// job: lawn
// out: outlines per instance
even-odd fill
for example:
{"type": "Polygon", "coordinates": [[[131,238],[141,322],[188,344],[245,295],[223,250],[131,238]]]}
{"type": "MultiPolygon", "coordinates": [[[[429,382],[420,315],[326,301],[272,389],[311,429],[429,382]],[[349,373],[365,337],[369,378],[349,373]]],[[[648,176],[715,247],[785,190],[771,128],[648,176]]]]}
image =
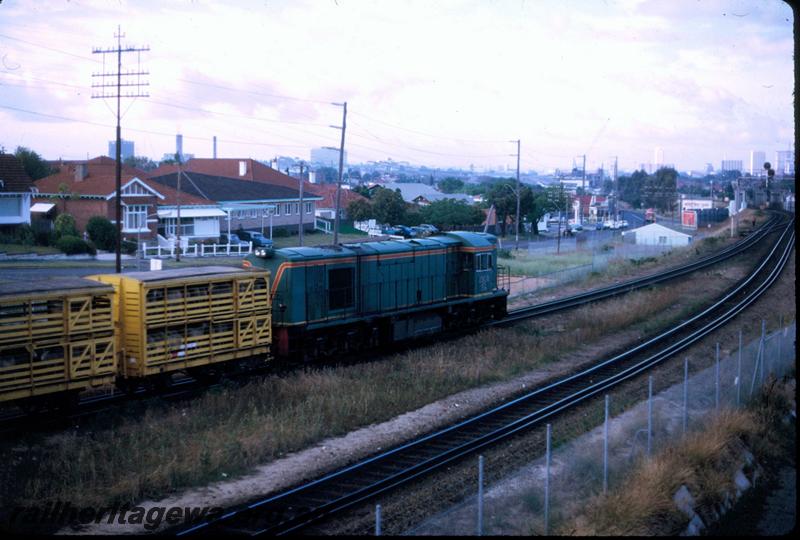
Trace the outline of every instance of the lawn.
{"type": "Polygon", "coordinates": [[[45,246],[29,246],[17,244],[6,244],[0,243],[0,253],[5,253],[10,255],[25,254],[41,254],[39,255],[58,254],[62,252],[55,247],[45,246]]]}
{"type": "Polygon", "coordinates": [[[538,276],[555,272],[568,268],[590,264],[593,256],[591,252],[574,252],[557,255],[553,254],[544,255],[540,254],[530,254],[524,251],[513,252],[513,257],[509,258],[503,257],[498,257],[498,263],[509,268],[512,275],[538,276]]]}

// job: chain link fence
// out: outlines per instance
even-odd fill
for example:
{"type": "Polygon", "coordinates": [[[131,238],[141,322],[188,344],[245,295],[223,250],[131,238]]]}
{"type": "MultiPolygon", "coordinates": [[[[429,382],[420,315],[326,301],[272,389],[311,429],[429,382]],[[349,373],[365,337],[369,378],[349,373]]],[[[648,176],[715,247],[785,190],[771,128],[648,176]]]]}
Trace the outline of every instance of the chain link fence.
{"type": "Polygon", "coordinates": [[[636,398],[632,398],[630,388],[625,395],[613,390],[587,412],[587,417],[594,420],[596,427],[578,437],[572,437],[556,423],[547,427],[549,447],[555,448],[541,456],[532,456],[532,461],[513,474],[489,486],[483,485],[484,471],[483,458],[475,458],[476,466],[480,466],[478,492],[446,511],[430,518],[404,533],[408,535],[536,535],[552,533],[583,508],[588,499],[618,485],[639,461],[677,441],[687,432],[700,429],[708,417],[722,409],[743,407],[756,397],[762,385],[771,379],[794,372],[795,364],[796,322],[768,334],[762,322],[762,337],[745,344],[741,340],[741,331],[738,342],[717,344],[704,359],[688,357],[660,375],[665,381],[646,376],[636,398]]]}

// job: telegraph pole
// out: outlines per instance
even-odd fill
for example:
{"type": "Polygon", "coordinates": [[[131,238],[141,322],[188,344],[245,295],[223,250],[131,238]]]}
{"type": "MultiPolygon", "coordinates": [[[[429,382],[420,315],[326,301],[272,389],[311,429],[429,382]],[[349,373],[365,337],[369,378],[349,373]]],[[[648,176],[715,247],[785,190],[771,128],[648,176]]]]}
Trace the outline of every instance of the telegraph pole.
{"type": "Polygon", "coordinates": [[[517,151],[516,155],[517,159],[516,170],[516,207],[515,230],[515,250],[519,250],[519,232],[520,210],[520,199],[521,195],[520,186],[520,141],[519,139],[515,141],[517,146],[517,151]]]}
{"type": "Polygon", "coordinates": [[[585,153],[582,157],[582,188],[584,193],[583,193],[585,196],[585,192],[586,170],[586,156],[585,153]]]}
{"type": "Polygon", "coordinates": [[[303,238],[304,230],[303,232],[304,218],[304,209],[303,205],[304,185],[303,173],[304,163],[302,160],[300,163],[299,194],[300,206],[299,240],[299,244],[302,248],[304,239],[303,238]]]}
{"type": "Polygon", "coordinates": [[[177,196],[176,200],[177,206],[177,216],[176,235],[177,239],[176,254],[176,262],[180,262],[181,238],[181,206],[180,202],[181,188],[181,177],[182,173],[181,166],[181,154],[175,153],[178,170],[177,175],[177,196]]]}
{"type": "Polygon", "coordinates": [[[331,104],[343,107],[343,117],[341,127],[337,126],[330,126],[336,129],[341,129],[341,139],[339,151],[339,164],[336,197],[336,210],[334,228],[334,239],[333,244],[338,245],[338,238],[340,219],[340,206],[341,186],[343,171],[343,152],[344,148],[346,124],[347,106],[347,102],[331,104]]]}
{"type": "MultiPolygon", "coordinates": [[[[91,77],[98,77],[100,82],[92,84],[92,88],[99,88],[97,92],[92,94],[91,98],[116,98],[117,102],[116,120],[116,199],[115,208],[117,233],[116,238],[116,273],[121,273],[122,212],[121,205],[121,152],[120,101],[122,97],[130,98],[149,97],[149,94],[142,92],[142,87],[149,86],[149,82],[141,82],[140,77],[150,73],[141,70],[141,54],[137,55],[137,69],[122,73],[122,52],[139,52],[149,51],[149,47],[140,48],[128,46],[122,48],[121,39],[123,35],[118,25],[118,32],[113,36],[117,38],[117,46],[105,49],[93,48],[92,54],[103,54],[103,69],[101,73],[93,73],[91,77]],[[117,67],[116,72],[106,72],[105,63],[106,54],[117,53],[117,67]],[[122,95],[122,86],[134,88],[122,95]],[[116,78],[116,83],[105,82],[110,78],[116,78]],[[126,77],[125,82],[122,81],[122,77],[126,77]],[[115,87],[117,91],[109,90],[115,87]]],[[[137,223],[137,228],[141,228],[141,224],[137,223]]]]}

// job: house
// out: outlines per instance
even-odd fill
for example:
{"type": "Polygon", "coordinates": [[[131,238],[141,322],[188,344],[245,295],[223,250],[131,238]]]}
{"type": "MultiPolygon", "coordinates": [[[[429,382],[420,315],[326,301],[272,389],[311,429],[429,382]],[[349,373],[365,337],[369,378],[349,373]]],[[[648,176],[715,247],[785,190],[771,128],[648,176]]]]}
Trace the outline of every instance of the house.
{"type": "Polygon", "coordinates": [[[628,241],[632,238],[637,245],[643,245],[667,247],[680,247],[689,245],[692,240],[692,236],[674,230],[657,223],[652,223],[642,227],[622,232],[624,240],[628,241]]]}
{"type": "MultiPolygon", "coordinates": [[[[265,230],[266,225],[293,232],[297,231],[301,220],[299,191],[296,187],[288,187],[258,180],[233,178],[206,174],[188,171],[181,174],[181,193],[191,195],[195,201],[204,201],[205,205],[212,206],[223,213],[217,218],[221,230],[230,232],[239,228],[265,230]]],[[[315,226],[315,205],[323,198],[312,193],[304,193],[302,219],[305,230],[313,230],[315,226]]],[[[150,181],[155,184],[176,190],[177,186],[177,172],[159,176],[151,176],[150,181]]],[[[162,205],[161,211],[174,210],[174,206],[162,205]]],[[[168,218],[164,219],[174,219],[171,213],[168,218]]]]}
{"type": "MultiPolygon", "coordinates": [[[[38,191],[34,197],[35,205],[51,214],[68,213],[74,217],[79,231],[85,231],[89,219],[94,216],[103,216],[116,224],[116,161],[110,158],[102,156],[85,161],[61,162],[58,172],[36,181],[35,186],[38,191]]],[[[158,209],[162,206],[177,205],[178,192],[166,186],[160,186],[147,179],[146,173],[133,167],[122,166],[121,184],[122,220],[122,235],[130,240],[155,238],[158,228],[158,209]]],[[[183,192],[180,196],[182,206],[187,214],[192,209],[192,222],[205,218],[209,222],[203,229],[203,237],[219,237],[218,216],[224,214],[205,200],[183,192]],[[214,224],[213,231],[208,225],[214,224]]]]}
{"type": "MultiPolygon", "coordinates": [[[[322,199],[316,204],[316,216],[327,219],[335,219],[336,211],[336,196],[337,186],[334,184],[324,184],[320,185],[316,185],[314,189],[322,199]]],[[[369,199],[354,191],[343,186],[340,193],[340,206],[343,218],[347,218],[346,212],[349,204],[354,201],[359,200],[367,201],[369,199]]]]}
{"type": "Polygon", "coordinates": [[[0,228],[25,224],[30,224],[31,220],[30,208],[34,185],[32,181],[25,171],[21,161],[13,154],[0,153],[0,228]]]}
{"type": "Polygon", "coordinates": [[[580,209],[580,217],[581,221],[587,221],[591,223],[601,222],[608,218],[609,212],[608,198],[604,196],[589,194],[591,195],[584,195],[576,196],[573,205],[574,210],[580,209]]]}

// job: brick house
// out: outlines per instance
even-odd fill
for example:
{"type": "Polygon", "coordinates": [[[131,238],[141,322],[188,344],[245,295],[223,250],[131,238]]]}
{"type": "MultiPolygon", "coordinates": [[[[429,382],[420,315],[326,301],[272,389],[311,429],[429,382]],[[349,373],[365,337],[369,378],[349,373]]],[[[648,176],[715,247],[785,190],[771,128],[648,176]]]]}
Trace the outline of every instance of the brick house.
{"type": "Polygon", "coordinates": [[[23,165],[16,156],[12,154],[0,153],[0,228],[19,225],[31,222],[30,214],[31,200],[33,193],[34,184],[25,171],[23,165]]]}
{"type": "MultiPolygon", "coordinates": [[[[329,219],[335,219],[336,211],[336,196],[337,186],[334,184],[325,184],[323,185],[315,185],[314,188],[323,198],[316,206],[316,216],[329,219]]],[[[347,208],[350,203],[357,200],[361,200],[368,201],[368,199],[355,191],[342,187],[340,195],[340,207],[342,214],[342,218],[347,219],[347,208]]]]}
{"type": "MultiPolygon", "coordinates": [[[[116,224],[116,183],[115,160],[104,156],[85,161],[61,162],[57,173],[36,181],[35,186],[38,191],[34,197],[34,202],[55,204],[55,213],[68,213],[74,217],[79,231],[85,231],[89,219],[94,216],[103,216],[116,224]]],[[[146,173],[136,168],[123,166],[121,179],[123,236],[131,240],[138,238],[144,240],[154,238],[157,232],[159,207],[177,203],[177,192],[167,186],[160,186],[148,180],[146,173]]],[[[208,207],[208,201],[194,197],[190,194],[181,194],[182,206],[199,210],[208,207]]],[[[208,236],[218,236],[218,228],[208,236]]],[[[215,223],[219,213],[212,215],[215,223]]]]}
{"type": "MultiPolygon", "coordinates": [[[[294,187],[259,180],[234,178],[187,171],[181,176],[181,192],[188,194],[208,205],[214,205],[225,214],[219,218],[219,230],[231,232],[239,228],[265,230],[269,227],[286,230],[292,233],[298,231],[301,215],[299,192],[296,179],[283,175],[282,184],[294,183],[294,187]]],[[[305,230],[313,230],[315,226],[315,205],[323,198],[304,190],[302,218],[305,230]]],[[[155,185],[162,186],[175,190],[177,186],[177,172],[161,175],[151,173],[150,181],[155,185]]]]}

